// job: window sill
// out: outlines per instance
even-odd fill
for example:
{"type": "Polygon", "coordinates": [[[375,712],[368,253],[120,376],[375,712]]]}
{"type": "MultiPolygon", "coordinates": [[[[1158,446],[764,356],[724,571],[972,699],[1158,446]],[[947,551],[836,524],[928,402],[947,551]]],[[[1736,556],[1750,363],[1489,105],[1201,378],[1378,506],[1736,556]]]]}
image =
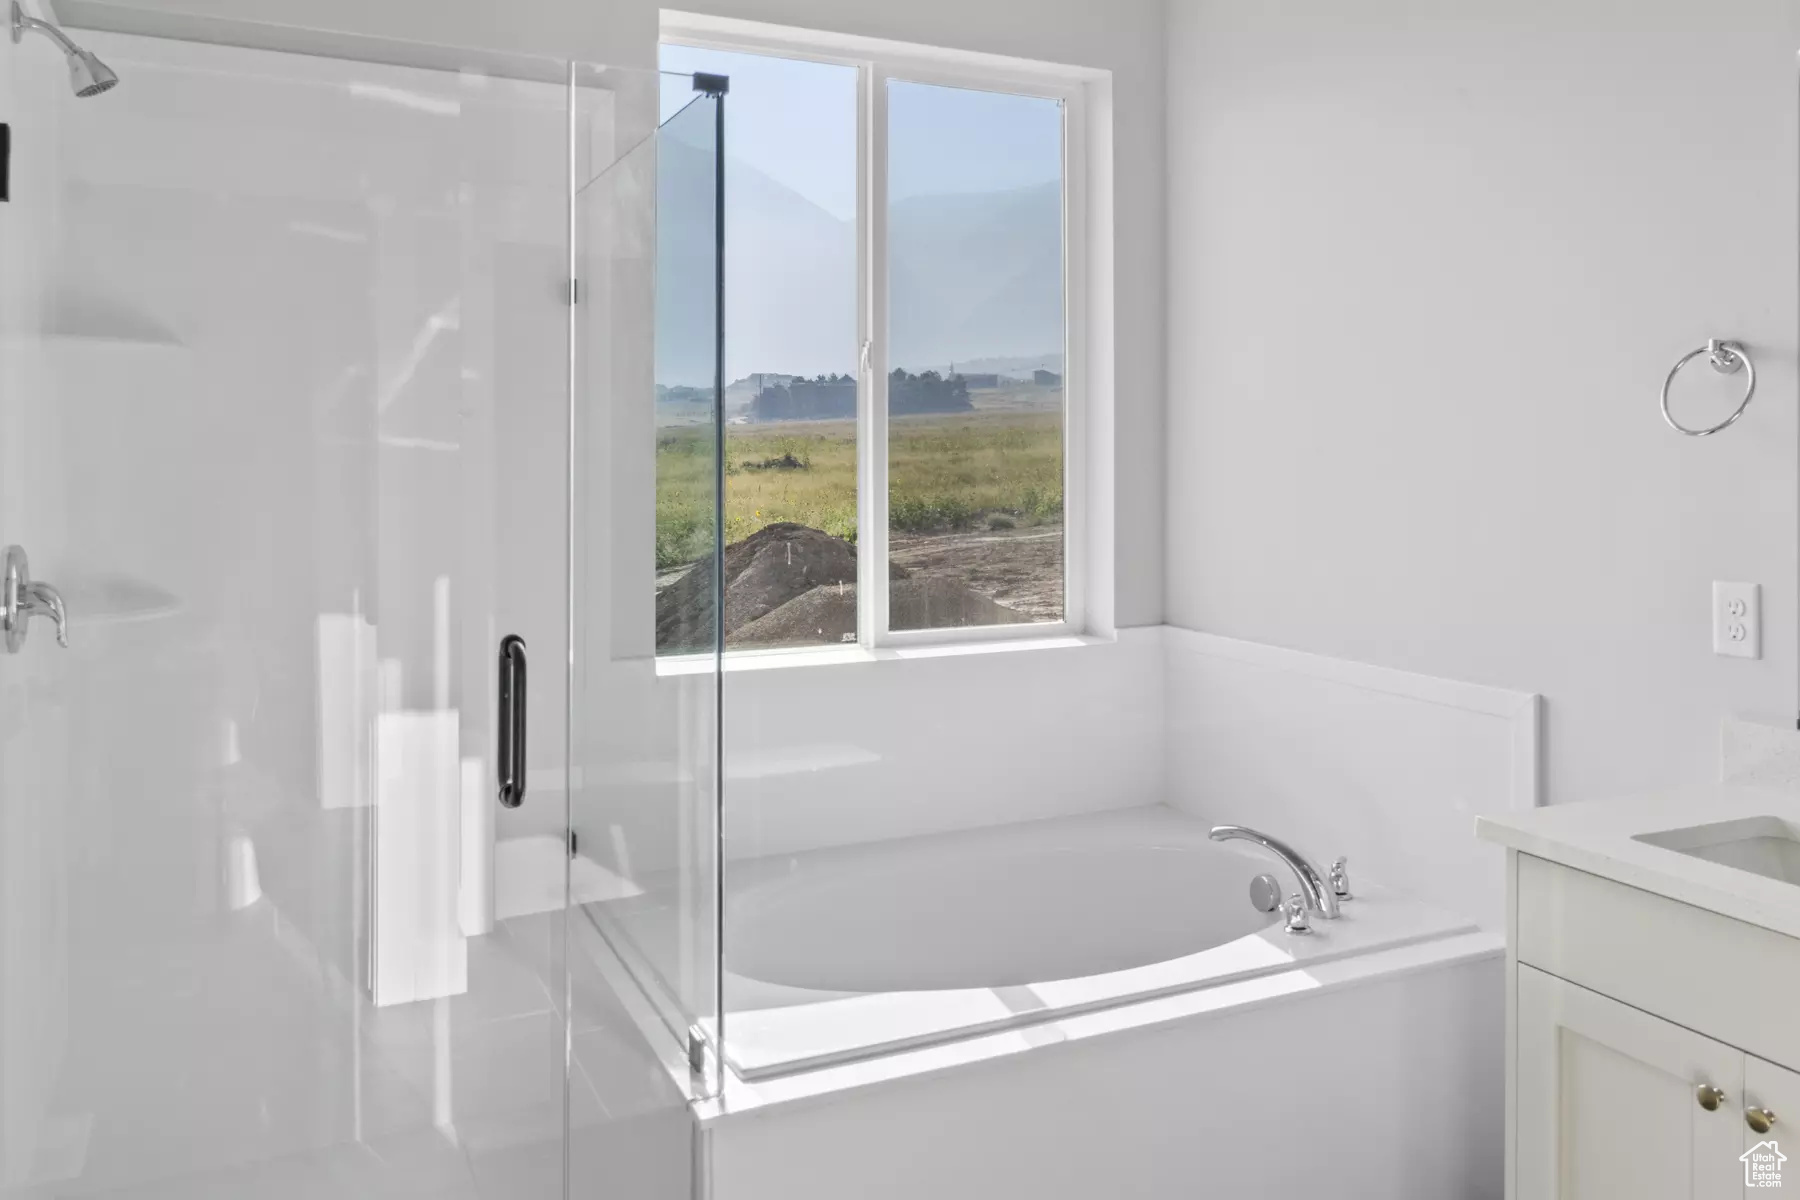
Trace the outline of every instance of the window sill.
{"type": "MultiPolygon", "coordinates": [[[[820,667],[933,658],[960,658],[1019,652],[1037,652],[1116,644],[1117,637],[1062,633],[1033,637],[1019,636],[973,641],[936,642],[886,646],[872,649],[861,646],[830,646],[728,651],[723,656],[723,673],[820,667]]],[[[709,654],[659,656],[655,663],[657,677],[705,676],[714,673],[715,656],[709,654]]]]}

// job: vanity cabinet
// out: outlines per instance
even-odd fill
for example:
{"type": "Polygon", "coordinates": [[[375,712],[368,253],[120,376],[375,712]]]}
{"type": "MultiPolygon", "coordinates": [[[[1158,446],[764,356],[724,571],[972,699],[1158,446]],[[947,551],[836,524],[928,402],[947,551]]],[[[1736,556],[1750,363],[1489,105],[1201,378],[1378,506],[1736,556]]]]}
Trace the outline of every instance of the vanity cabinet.
{"type": "Polygon", "coordinates": [[[1607,1196],[1642,1200],[1737,1200],[1744,1188],[1740,1164],[1745,1057],[1741,1051],[1527,966],[1519,967],[1517,983],[1517,1195],[1523,1200],[1588,1200],[1607,1196]]]}
{"type": "Polygon", "coordinates": [[[1517,852],[1510,854],[1513,918],[1509,934],[1510,1022],[1508,1197],[1512,1200],[1739,1200],[1765,1193],[1747,1185],[1743,1155],[1757,1147],[1794,1158],[1781,1184],[1800,1191],[1800,939],[1517,852]]]}

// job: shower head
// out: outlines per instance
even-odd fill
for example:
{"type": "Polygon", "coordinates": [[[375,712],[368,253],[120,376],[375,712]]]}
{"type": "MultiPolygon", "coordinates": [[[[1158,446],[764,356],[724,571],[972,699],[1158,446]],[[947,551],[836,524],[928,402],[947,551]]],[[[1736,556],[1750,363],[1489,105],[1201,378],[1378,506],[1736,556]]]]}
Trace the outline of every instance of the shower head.
{"type": "Polygon", "coordinates": [[[80,50],[68,56],[72,88],[77,96],[84,98],[98,95],[118,85],[118,76],[107,65],[91,52],[80,50]]]}
{"type": "Polygon", "coordinates": [[[94,54],[81,48],[56,26],[44,21],[26,16],[18,0],[11,0],[11,37],[15,44],[21,43],[26,32],[40,32],[54,41],[64,53],[69,65],[72,89],[78,97],[86,98],[104,93],[119,84],[118,76],[94,54]]]}

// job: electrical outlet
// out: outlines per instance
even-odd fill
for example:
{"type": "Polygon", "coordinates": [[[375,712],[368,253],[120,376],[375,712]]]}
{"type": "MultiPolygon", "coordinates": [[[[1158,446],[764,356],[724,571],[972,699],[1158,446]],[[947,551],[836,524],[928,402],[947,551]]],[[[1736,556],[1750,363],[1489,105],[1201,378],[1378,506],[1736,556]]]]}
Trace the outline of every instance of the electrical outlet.
{"type": "Polygon", "coordinates": [[[1714,651],[1716,655],[1757,659],[1761,654],[1760,584],[1714,581],[1713,586],[1712,618],[1714,651]]]}

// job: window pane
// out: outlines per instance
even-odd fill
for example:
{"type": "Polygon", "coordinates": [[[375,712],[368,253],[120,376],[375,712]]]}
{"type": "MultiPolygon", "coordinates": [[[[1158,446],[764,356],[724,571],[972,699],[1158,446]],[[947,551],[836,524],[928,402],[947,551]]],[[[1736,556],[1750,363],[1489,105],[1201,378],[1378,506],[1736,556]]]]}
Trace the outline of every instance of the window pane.
{"type": "Polygon", "coordinates": [[[888,87],[889,507],[890,626],[897,630],[1060,621],[1064,615],[1064,311],[1062,110],[1053,100],[894,81],[888,87]]]}
{"type": "MultiPolygon", "coordinates": [[[[856,459],[857,283],[856,247],[857,75],[854,68],[757,55],[664,45],[661,62],[668,71],[721,73],[731,80],[726,104],[725,229],[726,380],[725,644],[728,649],[856,642],[856,459]]],[[[683,604],[710,604],[695,585],[710,574],[697,559],[707,548],[683,540],[684,514],[710,498],[710,478],[701,481],[690,468],[700,419],[711,419],[710,401],[695,405],[684,388],[689,379],[658,379],[658,628],[679,628],[683,604]]]]}

